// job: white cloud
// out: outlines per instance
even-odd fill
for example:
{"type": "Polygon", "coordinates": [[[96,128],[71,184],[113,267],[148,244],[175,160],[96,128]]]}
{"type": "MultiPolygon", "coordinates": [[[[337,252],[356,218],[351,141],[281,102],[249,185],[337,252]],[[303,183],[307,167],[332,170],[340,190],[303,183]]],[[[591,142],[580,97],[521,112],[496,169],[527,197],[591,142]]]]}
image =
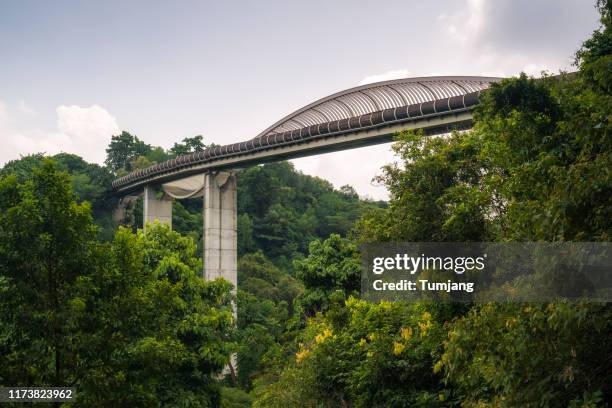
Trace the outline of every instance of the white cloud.
{"type": "Polygon", "coordinates": [[[38,113],[31,107],[22,99],[23,100],[20,100],[18,105],[19,111],[25,115],[32,116],[34,116],[38,113]]]}
{"type": "Polygon", "coordinates": [[[437,19],[442,23],[450,37],[454,40],[464,45],[478,37],[482,32],[485,26],[486,18],[485,8],[486,4],[485,0],[466,0],[465,4],[459,12],[450,15],[442,14],[437,19]]]}
{"type": "Polygon", "coordinates": [[[397,70],[392,70],[382,74],[377,74],[368,76],[362,79],[359,83],[359,85],[363,85],[378,82],[389,80],[405,78],[412,76],[409,71],[405,69],[399,69],[397,70]]]}
{"type": "Polygon", "coordinates": [[[11,114],[6,104],[0,101],[0,139],[3,143],[3,148],[0,152],[0,164],[16,159],[23,155],[42,152],[50,155],[62,152],[67,152],[79,155],[89,162],[103,163],[105,156],[105,150],[112,134],[118,134],[120,130],[114,117],[103,108],[97,105],[89,107],[69,106],[59,105],[56,110],[57,118],[56,129],[48,129],[32,126],[31,119],[35,112],[24,108],[29,106],[20,103],[15,111],[15,115],[11,114]]]}
{"type": "Polygon", "coordinates": [[[522,71],[537,77],[544,71],[555,73],[561,70],[572,70],[572,56],[579,47],[582,39],[589,35],[588,23],[593,17],[593,10],[586,7],[582,7],[577,0],[498,0],[494,2],[483,0],[462,0],[454,3],[456,10],[438,16],[438,25],[446,34],[449,43],[462,58],[469,59],[474,72],[490,73],[494,76],[508,76],[517,75],[522,71]]]}
{"type": "Polygon", "coordinates": [[[70,138],[70,144],[62,148],[80,155],[87,161],[100,163],[103,162],[106,154],[105,150],[110,140],[110,136],[118,134],[120,130],[115,119],[108,111],[97,105],[85,108],[74,105],[70,106],[61,105],[57,107],[57,126],[60,132],[66,135],[70,138]]]}
{"type": "Polygon", "coordinates": [[[527,64],[520,70],[530,76],[536,77],[540,77],[543,71],[544,72],[550,72],[554,69],[546,65],[542,64],[527,64]]]}
{"type": "Polygon", "coordinates": [[[498,77],[502,78],[510,76],[508,75],[507,75],[505,71],[500,70],[497,70],[493,71],[482,71],[478,74],[481,76],[488,77],[498,77]]]}
{"type": "Polygon", "coordinates": [[[4,124],[3,123],[7,122],[8,118],[7,106],[6,105],[4,102],[0,101],[0,125],[4,124]]]}

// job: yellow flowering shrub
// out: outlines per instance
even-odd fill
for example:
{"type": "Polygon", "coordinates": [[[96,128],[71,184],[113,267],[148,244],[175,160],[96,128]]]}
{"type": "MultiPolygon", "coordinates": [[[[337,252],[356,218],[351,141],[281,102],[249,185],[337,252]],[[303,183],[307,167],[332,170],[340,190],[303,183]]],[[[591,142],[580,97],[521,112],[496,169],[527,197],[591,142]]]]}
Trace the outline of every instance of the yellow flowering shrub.
{"type": "Polygon", "coordinates": [[[310,354],[310,350],[306,349],[302,349],[296,353],[296,361],[298,364],[305,360],[308,356],[310,354]]]}
{"type": "Polygon", "coordinates": [[[329,329],[325,329],[323,332],[315,336],[315,343],[318,344],[322,343],[326,339],[332,336],[332,331],[329,329]]]}
{"type": "Polygon", "coordinates": [[[398,355],[400,355],[404,350],[406,348],[405,344],[397,342],[394,342],[393,347],[393,354],[397,356],[398,355]]]}
{"type": "Polygon", "coordinates": [[[404,340],[408,340],[412,337],[413,331],[413,330],[411,327],[401,328],[401,336],[404,340]]]}

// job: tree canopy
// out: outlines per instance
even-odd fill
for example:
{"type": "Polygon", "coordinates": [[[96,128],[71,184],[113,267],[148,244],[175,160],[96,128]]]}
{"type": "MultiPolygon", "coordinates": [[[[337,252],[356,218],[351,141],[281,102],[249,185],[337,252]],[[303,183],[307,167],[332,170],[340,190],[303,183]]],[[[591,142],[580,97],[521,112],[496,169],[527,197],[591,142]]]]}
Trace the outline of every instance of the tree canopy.
{"type": "MultiPolygon", "coordinates": [[[[257,382],[254,406],[357,407],[459,406],[466,407],[605,407],[612,401],[612,374],[611,345],[610,304],[556,302],[520,304],[384,303],[372,304],[356,298],[337,296],[338,291],[318,291],[318,313],[307,315],[303,329],[293,339],[293,355],[257,382]]],[[[399,163],[385,167],[379,178],[391,192],[388,208],[371,208],[357,223],[353,234],[357,242],[406,241],[438,241],[455,242],[478,241],[609,241],[612,231],[612,149],[610,133],[611,92],[611,10],[609,1],[598,1],[603,23],[577,54],[578,73],[532,79],[523,74],[493,85],[483,95],[475,113],[474,129],[441,137],[425,137],[420,132],[399,134],[393,147],[399,163]]],[[[306,296],[319,288],[334,288],[333,279],[352,255],[336,256],[338,246],[314,243],[307,258],[297,262],[297,277],[303,279],[306,296]]]]}
{"type": "Polygon", "coordinates": [[[351,186],[336,188],[327,181],[300,173],[287,161],[246,168],[238,175],[238,288],[234,292],[228,282],[202,280],[202,200],[187,200],[173,203],[173,228],[155,223],[142,232],[142,201],[136,201],[119,222],[111,216],[117,202],[110,189],[110,180],[127,172],[206,148],[203,136],[187,137],[168,150],[148,144],[127,132],[112,136],[105,166],[93,165],[72,154],[32,155],[7,163],[0,171],[0,386],[75,386],[79,397],[73,406],[128,407],[499,407],[608,407],[612,402],[612,306],[608,303],[571,302],[533,303],[369,302],[360,298],[359,244],[371,242],[518,242],[610,241],[612,230],[612,146],[610,114],[612,107],[612,1],[597,1],[602,23],[576,54],[577,72],[534,79],[522,74],[495,84],[481,95],[471,130],[430,138],[419,132],[398,133],[393,148],[398,162],[384,167],[378,179],[391,192],[388,203],[362,201],[351,186]],[[229,361],[238,362],[237,373],[228,376],[224,370],[229,361]]]}
{"type": "Polygon", "coordinates": [[[79,390],[78,406],[218,406],[220,397],[219,386],[215,378],[227,362],[233,349],[232,334],[233,322],[229,282],[221,281],[204,282],[200,277],[201,267],[194,243],[161,225],[154,226],[144,236],[121,228],[111,243],[98,243],[88,203],[77,203],[67,174],[58,171],[54,163],[47,160],[39,167],[33,168],[31,177],[21,183],[15,175],[0,177],[0,379],[0,383],[16,386],[74,386],[79,390]]]}

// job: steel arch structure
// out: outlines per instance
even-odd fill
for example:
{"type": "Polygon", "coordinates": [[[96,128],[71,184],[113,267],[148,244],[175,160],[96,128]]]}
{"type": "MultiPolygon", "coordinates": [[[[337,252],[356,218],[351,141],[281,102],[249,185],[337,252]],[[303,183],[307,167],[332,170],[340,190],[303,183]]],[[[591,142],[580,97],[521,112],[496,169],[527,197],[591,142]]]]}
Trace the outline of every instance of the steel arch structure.
{"type": "Polygon", "coordinates": [[[113,181],[113,189],[120,194],[126,194],[152,184],[159,184],[207,172],[232,168],[239,168],[264,162],[299,157],[390,141],[393,134],[404,129],[424,129],[426,134],[445,133],[452,129],[463,129],[471,126],[471,113],[481,92],[502,78],[470,76],[439,76],[399,79],[358,86],[320,99],[284,117],[250,140],[211,148],[183,156],[137,171],[113,181]]]}
{"type": "Polygon", "coordinates": [[[297,130],[308,127],[364,115],[384,110],[419,104],[425,102],[460,96],[480,91],[487,88],[492,81],[498,80],[498,78],[482,77],[426,77],[392,80],[364,85],[336,93],[318,100],[288,115],[275,123],[259,134],[256,138],[297,130]]]}

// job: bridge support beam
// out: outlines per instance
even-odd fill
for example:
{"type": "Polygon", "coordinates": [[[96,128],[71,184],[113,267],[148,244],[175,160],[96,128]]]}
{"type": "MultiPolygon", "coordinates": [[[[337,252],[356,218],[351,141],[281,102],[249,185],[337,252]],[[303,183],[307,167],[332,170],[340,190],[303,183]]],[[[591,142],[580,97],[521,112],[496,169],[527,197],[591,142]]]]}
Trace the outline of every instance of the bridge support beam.
{"type": "Polygon", "coordinates": [[[209,280],[221,277],[233,284],[235,290],[237,286],[237,188],[235,171],[219,171],[205,174],[203,203],[204,219],[204,279],[209,280]]]}
{"type": "Polygon", "coordinates": [[[160,197],[157,189],[152,186],[145,186],[143,202],[143,230],[146,231],[146,223],[152,223],[156,220],[162,223],[167,224],[172,228],[172,198],[164,194],[160,197]]]}

